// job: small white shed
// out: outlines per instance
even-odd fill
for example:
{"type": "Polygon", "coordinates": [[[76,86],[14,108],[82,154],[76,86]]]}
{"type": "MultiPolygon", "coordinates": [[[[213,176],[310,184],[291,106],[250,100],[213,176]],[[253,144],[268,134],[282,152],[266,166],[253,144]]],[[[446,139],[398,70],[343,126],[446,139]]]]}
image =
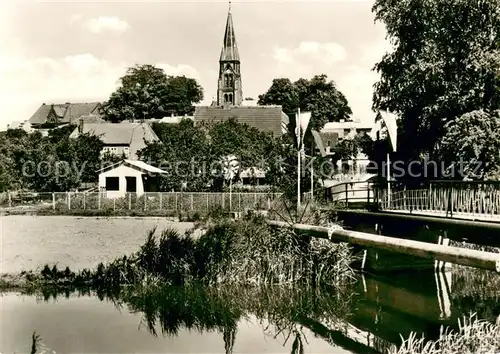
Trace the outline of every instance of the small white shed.
{"type": "Polygon", "coordinates": [[[158,177],[167,173],[167,172],[156,167],[150,165],[142,161],[132,160],[126,159],[122,161],[99,170],[99,190],[105,192],[107,198],[118,198],[125,197],[126,193],[136,193],[141,196],[145,192],[156,192],[158,187],[158,177]]]}

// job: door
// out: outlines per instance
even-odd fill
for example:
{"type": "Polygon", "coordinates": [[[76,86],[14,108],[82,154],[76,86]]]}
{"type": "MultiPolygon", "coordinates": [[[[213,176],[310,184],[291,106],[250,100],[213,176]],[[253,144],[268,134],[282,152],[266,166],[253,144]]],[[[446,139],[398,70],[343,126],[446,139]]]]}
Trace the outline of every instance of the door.
{"type": "Polygon", "coordinates": [[[137,190],[137,186],[136,177],[131,177],[127,176],[126,178],[125,176],[126,182],[126,192],[130,192],[135,193],[137,190]]]}

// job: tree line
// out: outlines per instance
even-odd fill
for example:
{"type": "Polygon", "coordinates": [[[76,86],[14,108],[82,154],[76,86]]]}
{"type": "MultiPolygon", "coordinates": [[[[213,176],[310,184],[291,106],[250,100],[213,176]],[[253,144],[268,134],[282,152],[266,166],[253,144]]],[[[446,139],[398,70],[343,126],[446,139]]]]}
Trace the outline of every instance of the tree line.
{"type": "Polygon", "coordinates": [[[374,87],[373,102],[373,111],[388,110],[398,115],[398,151],[392,158],[404,161],[421,161],[425,159],[441,162],[445,169],[438,171],[437,177],[448,178],[497,179],[500,169],[500,4],[497,0],[406,0],[402,2],[390,0],[376,0],[372,10],[377,21],[385,24],[392,49],[375,65],[374,70],[381,75],[374,87]],[[464,177],[453,173],[459,159],[464,177]]]}

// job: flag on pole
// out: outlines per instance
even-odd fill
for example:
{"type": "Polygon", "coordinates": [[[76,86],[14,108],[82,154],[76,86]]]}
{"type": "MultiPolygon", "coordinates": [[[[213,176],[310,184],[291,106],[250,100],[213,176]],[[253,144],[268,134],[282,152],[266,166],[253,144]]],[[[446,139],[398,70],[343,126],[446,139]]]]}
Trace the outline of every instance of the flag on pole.
{"type": "Polygon", "coordinates": [[[397,145],[397,126],[396,115],[392,113],[385,111],[380,111],[381,116],[387,128],[388,133],[391,144],[394,152],[396,151],[397,145]]]}
{"type": "Polygon", "coordinates": [[[295,132],[297,139],[298,144],[299,148],[302,145],[305,134],[311,118],[311,112],[302,112],[298,114],[296,114],[296,125],[295,132]],[[300,128],[300,135],[299,132],[299,126],[300,128]]]}

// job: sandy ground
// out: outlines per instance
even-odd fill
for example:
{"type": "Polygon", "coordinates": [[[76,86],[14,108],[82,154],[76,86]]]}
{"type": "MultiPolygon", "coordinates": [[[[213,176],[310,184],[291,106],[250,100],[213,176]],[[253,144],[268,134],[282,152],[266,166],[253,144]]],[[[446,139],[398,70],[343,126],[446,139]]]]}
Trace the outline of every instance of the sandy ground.
{"type": "Polygon", "coordinates": [[[57,263],[58,267],[69,267],[74,270],[94,267],[100,262],[107,262],[124,255],[128,255],[137,251],[144,241],[148,231],[155,227],[157,236],[165,229],[173,228],[182,233],[193,227],[194,223],[184,222],[173,222],[164,218],[154,217],[97,217],[47,216],[36,216],[16,215],[16,216],[0,216],[0,273],[17,273],[23,270],[33,270],[44,265],[57,263]]]}

